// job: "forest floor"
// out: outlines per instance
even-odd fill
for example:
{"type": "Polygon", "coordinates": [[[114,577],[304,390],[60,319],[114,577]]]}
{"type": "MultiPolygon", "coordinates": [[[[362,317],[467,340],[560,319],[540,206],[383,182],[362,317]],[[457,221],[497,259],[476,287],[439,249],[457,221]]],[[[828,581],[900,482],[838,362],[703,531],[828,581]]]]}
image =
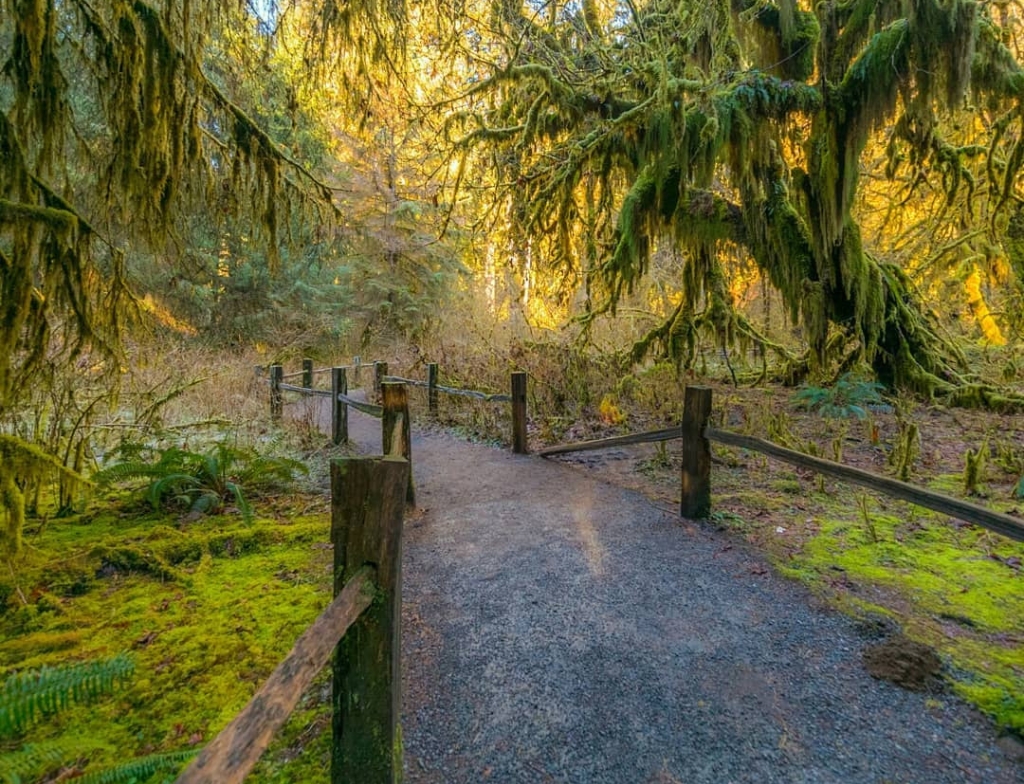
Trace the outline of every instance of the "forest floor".
{"type": "MultiPolygon", "coordinates": [[[[868,675],[862,661],[864,651],[893,631],[895,623],[882,613],[859,621],[838,613],[797,581],[781,576],[761,551],[735,532],[678,519],[672,498],[658,499],[661,474],[613,467],[636,459],[627,452],[575,457],[571,466],[467,442],[439,430],[414,433],[413,460],[419,508],[408,520],[404,560],[403,725],[408,782],[439,782],[1018,782],[1024,777],[1019,740],[998,736],[992,724],[935,680],[920,692],[908,691],[868,675]],[[637,476],[648,478],[651,498],[604,479],[638,485],[637,476]]],[[[378,424],[353,414],[351,435],[366,451],[379,451],[378,424]]],[[[808,501],[797,480],[791,511],[808,501]]],[[[673,459],[654,452],[661,469],[673,459]]]]}

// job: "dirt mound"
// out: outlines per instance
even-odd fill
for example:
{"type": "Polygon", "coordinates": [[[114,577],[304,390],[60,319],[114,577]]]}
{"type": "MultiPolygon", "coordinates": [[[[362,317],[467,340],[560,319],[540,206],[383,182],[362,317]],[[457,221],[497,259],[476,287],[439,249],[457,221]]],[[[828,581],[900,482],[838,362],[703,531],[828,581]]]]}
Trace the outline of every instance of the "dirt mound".
{"type": "Polygon", "coordinates": [[[867,671],[875,678],[888,681],[907,689],[915,691],[922,691],[937,682],[937,677],[941,669],[941,662],[933,649],[926,645],[914,641],[902,635],[896,635],[879,644],[870,646],[864,650],[863,659],[867,671]]]}

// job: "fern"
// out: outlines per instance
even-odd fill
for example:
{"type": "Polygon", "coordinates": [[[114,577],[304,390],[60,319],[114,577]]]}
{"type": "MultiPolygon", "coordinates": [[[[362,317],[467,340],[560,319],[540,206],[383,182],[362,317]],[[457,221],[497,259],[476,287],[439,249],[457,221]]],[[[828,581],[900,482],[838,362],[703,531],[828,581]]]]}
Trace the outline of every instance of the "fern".
{"type": "Polygon", "coordinates": [[[75,784],[134,784],[138,782],[143,782],[160,772],[175,772],[179,770],[183,763],[195,756],[197,752],[193,750],[151,755],[109,769],[86,775],[75,780],[75,784]]]}
{"type": "Polygon", "coordinates": [[[821,416],[829,418],[846,418],[855,417],[859,419],[866,419],[869,408],[885,405],[880,393],[884,388],[880,383],[851,380],[848,374],[844,374],[831,388],[809,387],[802,389],[793,396],[793,400],[796,405],[807,410],[817,411],[821,416]]]}
{"type": "Polygon", "coordinates": [[[46,743],[26,744],[14,751],[0,754],[0,783],[5,784],[25,784],[37,780],[39,772],[58,766],[67,755],[66,747],[57,742],[44,742],[46,743]]]}
{"type": "Polygon", "coordinates": [[[133,673],[134,665],[126,655],[120,655],[110,659],[58,667],[44,667],[38,670],[17,673],[7,678],[0,690],[0,737],[10,737],[18,734],[39,717],[55,713],[74,703],[88,701],[110,692],[133,673]]]}
{"type": "MultiPolygon", "coordinates": [[[[47,667],[10,676],[0,688],[0,738],[17,735],[38,718],[55,714],[75,703],[87,701],[110,693],[133,674],[134,665],[126,655],[120,655],[110,659],[60,667],[47,667]]],[[[0,784],[27,784],[41,779],[46,773],[63,764],[72,754],[67,744],[58,741],[24,745],[14,750],[0,752],[0,784]]],[[[160,772],[177,771],[183,763],[195,755],[195,751],[190,750],[148,756],[74,779],[79,784],[134,784],[148,780],[160,772]]]]}
{"type": "Polygon", "coordinates": [[[250,449],[242,449],[220,441],[204,454],[176,447],[161,450],[149,463],[139,459],[145,449],[129,450],[129,460],[111,465],[96,474],[94,478],[104,485],[141,480],[146,481],[145,498],[155,510],[166,504],[182,507],[194,512],[215,513],[223,507],[225,501],[234,501],[247,523],[253,519],[253,511],[242,488],[260,491],[284,485],[309,469],[301,463],[293,459],[263,456],[250,449]]]}

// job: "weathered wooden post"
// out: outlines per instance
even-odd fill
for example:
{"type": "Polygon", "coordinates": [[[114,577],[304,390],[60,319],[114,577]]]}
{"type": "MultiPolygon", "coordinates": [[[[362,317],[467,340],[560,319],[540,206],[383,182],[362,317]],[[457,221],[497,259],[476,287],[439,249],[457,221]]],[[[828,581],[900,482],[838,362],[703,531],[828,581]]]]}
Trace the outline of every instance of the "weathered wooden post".
{"type": "Polygon", "coordinates": [[[334,549],[334,591],[336,595],[357,571],[368,564],[375,568],[377,597],[344,636],[336,649],[333,671],[332,723],[333,735],[331,784],[396,784],[401,781],[403,759],[400,728],[401,539],[404,508],[404,494],[410,470],[409,462],[395,455],[381,458],[345,458],[331,461],[332,498],[331,537],[334,549]]]}
{"type": "Polygon", "coordinates": [[[332,404],[332,440],[335,445],[343,444],[348,442],[348,405],[340,399],[339,395],[347,395],[348,389],[345,367],[332,367],[331,372],[332,404]]]}
{"type": "Polygon", "coordinates": [[[283,411],[283,404],[281,391],[280,387],[283,381],[284,370],[282,365],[272,365],[270,369],[270,408],[271,420],[276,421],[281,419],[283,411]]]}
{"type": "Polygon", "coordinates": [[[406,459],[410,466],[406,498],[409,504],[415,504],[415,495],[411,463],[411,423],[409,413],[407,389],[404,384],[395,382],[382,382],[382,404],[383,408],[382,425],[382,447],[385,455],[398,455],[406,459]]]}
{"type": "Polygon", "coordinates": [[[302,359],[302,386],[306,389],[312,389],[314,384],[313,379],[314,361],[309,358],[302,359]]]}
{"type": "Polygon", "coordinates": [[[710,474],[711,464],[710,441],[703,435],[711,412],[712,400],[712,388],[701,386],[687,386],[685,390],[682,430],[681,511],[683,518],[698,519],[708,518],[711,511],[710,474]]]}
{"type": "Polygon", "coordinates": [[[438,363],[428,363],[427,368],[428,412],[431,418],[436,418],[438,413],[438,394],[437,389],[438,367],[438,363]]]}
{"type": "Polygon", "coordinates": [[[353,358],[352,369],[353,370],[352,377],[352,383],[355,388],[359,387],[360,380],[361,360],[360,356],[356,356],[353,358]]]}
{"type": "Polygon", "coordinates": [[[514,372],[511,376],[512,418],[512,446],[514,454],[524,454],[528,453],[527,440],[527,374],[523,372],[514,372]]]}
{"type": "Polygon", "coordinates": [[[388,374],[388,362],[376,361],[373,363],[374,377],[374,393],[379,399],[382,392],[382,385],[384,377],[388,374]]]}

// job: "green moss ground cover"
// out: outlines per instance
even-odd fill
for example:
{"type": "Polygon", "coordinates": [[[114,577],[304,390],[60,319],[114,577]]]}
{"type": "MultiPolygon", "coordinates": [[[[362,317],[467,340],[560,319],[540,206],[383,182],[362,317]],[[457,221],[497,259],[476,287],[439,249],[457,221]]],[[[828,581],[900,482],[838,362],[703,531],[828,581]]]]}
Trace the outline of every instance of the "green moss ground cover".
{"type": "MultiPolygon", "coordinates": [[[[135,509],[107,511],[51,522],[26,538],[26,551],[0,581],[0,677],[16,670],[129,653],[137,666],[132,681],[113,696],[71,710],[34,725],[25,739],[32,742],[60,738],[75,752],[77,765],[91,771],[140,755],[200,746],[213,738],[247,702],[300,635],[330,601],[329,513],[319,499],[304,499],[320,510],[293,517],[286,512],[245,524],[239,515],[204,517],[188,522],[135,509]]],[[[322,779],[329,765],[329,737],[319,731],[329,724],[329,693],[324,677],[310,690],[251,780],[306,781],[322,779]]]]}
{"type": "MultiPolygon", "coordinates": [[[[783,574],[803,581],[839,608],[878,626],[879,615],[899,625],[909,636],[936,648],[944,659],[949,687],[990,715],[1000,728],[1024,736],[1024,545],[925,509],[847,485],[757,454],[713,444],[712,520],[768,554],[783,574]]],[[[1024,501],[1013,495],[1024,471],[1024,419],[991,412],[908,405],[901,416],[917,427],[908,481],[956,497],[965,497],[964,461],[969,451],[987,451],[974,502],[1021,517],[1024,501]]],[[[724,384],[715,388],[714,424],[725,429],[755,435],[806,452],[843,462],[887,477],[898,474],[898,447],[904,430],[895,410],[871,410],[866,420],[827,418],[794,405],[792,390],[775,388],[736,389],[724,384]]],[[[659,456],[652,445],[634,448],[635,461],[605,460],[590,452],[585,470],[645,492],[668,511],[678,509],[680,446],[675,441],[659,456]]],[[[623,432],[649,429],[657,423],[633,423],[623,432]]],[[[666,419],[678,421],[678,410],[666,419]]]]}
{"type": "MultiPolygon", "coordinates": [[[[900,624],[909,636],[934,646],[945,658],[952,688],[993,718],[999,726],[1024,735],[1024,545],[930,511],[828,481],[821,490],[816,476],[799,477],[781,465],[772,465],[767,483],[749,483],[750,471],[735,471],[748,475],[746,484],[734,477],[714,499],[718,510],[736,510],[715,517],[724,525],[744,533],[773,556],[782,572],[827,593],[840,607],[858,616],[884,615],[900,624]]],[[[960,476],[942,476],[927,484],[943,493],[956,494],[960,476]]],[[[1013,504],[988,501],[991,506],[1007,511],[1013,504]]]]}

